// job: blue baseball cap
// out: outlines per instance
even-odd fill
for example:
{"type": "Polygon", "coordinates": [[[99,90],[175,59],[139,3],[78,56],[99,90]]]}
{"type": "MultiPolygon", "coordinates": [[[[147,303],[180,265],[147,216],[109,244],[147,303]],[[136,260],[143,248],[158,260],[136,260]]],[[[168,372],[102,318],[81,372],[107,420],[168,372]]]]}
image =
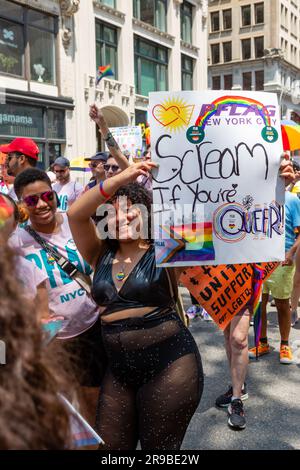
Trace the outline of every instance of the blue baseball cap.
{"type": "Polygon", "coordinates": [[[70,167],[70,161],[66,158],[62,156],[61,156],[57,158],[56,159],[53,164],[53,166],[56,165],[63,167],[63,168],[70,167]]]}
{"type": "Polygon", "coordinates": [[[108,152],[97,152],[96,154],[91,157],[83,159],[86,161],[98,161],[100,160],[106,162],[108,158],[109,154],[108,152]]]}

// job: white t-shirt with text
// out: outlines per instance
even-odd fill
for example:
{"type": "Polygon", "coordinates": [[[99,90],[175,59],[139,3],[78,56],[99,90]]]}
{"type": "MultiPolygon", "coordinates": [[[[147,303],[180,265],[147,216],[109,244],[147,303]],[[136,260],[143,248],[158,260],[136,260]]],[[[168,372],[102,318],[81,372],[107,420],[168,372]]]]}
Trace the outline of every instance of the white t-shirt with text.
{"type": "Polygon", "coordinates": [[[67,211],[70,206],[82,193],[84,188],[81,184],[75,181],[71,181],[65,184],[57,182],[52,185],[52,189],[57,192],[60,203],[58,209],[59,212],[63,212],[67,211]]]}
{"type": "MultiPolygon", "coordinates": [[[[76,281],[69,277],[47,253],[33,237],[22,228],[18,227],[13,240],[15,245],[17,243],[22,250],[26,259],[34,263],[47,277],[46,283],[49,296],[49,305],[50,315],[57,316],[63,316],[65,320],[63,328],[58,334],[58,338],[65,339],[77,336],[91,327],[96,321],[99,315],[99,308],[80,285],[76,281]]],[[[79,271],[88,275],[92,274],[92,268],[83,260],[73,240],[66,213],[61,213],[63,220],[58,232],[52,234],[38,233],[50,245],[76,266],[79,271]]]]}

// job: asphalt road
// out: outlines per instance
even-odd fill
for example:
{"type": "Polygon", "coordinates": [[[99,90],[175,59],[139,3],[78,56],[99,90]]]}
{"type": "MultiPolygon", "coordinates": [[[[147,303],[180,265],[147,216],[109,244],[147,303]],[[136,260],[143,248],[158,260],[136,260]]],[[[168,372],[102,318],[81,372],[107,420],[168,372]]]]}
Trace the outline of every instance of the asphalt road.
{"type": "MultiPolygon", "coordinates": [[[[279,349],[280,341],[276,309],[270,305],[268,319],[269,319],[268,334],[270,344],[275,348],[272,352],[256,361],[251,361],[249,366],[247,379],[249,399],[244,402],[247,422],[247,428],[242,431],[232,431],[227,424],[227,409],[217,409],[214,404],[216,397],[226,391],[230,382],[230,377],[223,342],[223,334],[214,323],[206,322],[198,318],[192,320],[190,330],[194,336],[200,351],[202,358],[205,377],[204,384],[204,390],[200,405],[191,422],[181,449],[206,450],[216,449],[229,450],[277,450],[300,449],[300,321],[291,331],[290,341],[293,346],[299,345],[294,354],[294,364],[284,365],[279,363],[279,349]]],[[[190,305],[190,300],[187,291],[183,290],[184,303],[186,307],[190,305]]],[[[250,344],[253,345],[253,327],[250,331],[250,344]]]]}

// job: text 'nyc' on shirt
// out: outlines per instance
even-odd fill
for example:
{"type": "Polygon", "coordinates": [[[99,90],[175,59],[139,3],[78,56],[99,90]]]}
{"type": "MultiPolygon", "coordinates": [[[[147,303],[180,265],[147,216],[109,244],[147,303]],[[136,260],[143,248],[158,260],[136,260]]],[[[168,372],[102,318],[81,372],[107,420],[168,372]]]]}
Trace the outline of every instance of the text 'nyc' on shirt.
{"type": "MultiPolygon", "coordinates": [[[[67,275],[59,266],[53,258],[22,228],[18,227],[16,234],[19,246],[22,248],[25,258],[34,263],[47,274],[47,285],[49,297],[49,307],[51,315],[59,315],[65,318],[64,326],[58,334],[58,338],[65,339],[74,337],[82,333],[91,327],[97,319],[99,314],[99,308],[87,294],[85,290],[74,280],[67,275]]],[[[83,259],[79,253],[73,240],[66,213],[61,213],[63,220],[58,232],[52,234],[38,233],[44,239],[60,253],[77,267],[79,271],[85,274],[90,275],[92,271],[90,267],[83,259]]]]}
{"type": "Polygon", "coordinates": [[[67,211],[71,204],[80,196],[83,191],[83,187],[80,183],[71,181],[69,183],[63,184],[57,182],[52,185],[52,189],[57,192],[60,204],[58,211],[63,212],[67,211]]]}

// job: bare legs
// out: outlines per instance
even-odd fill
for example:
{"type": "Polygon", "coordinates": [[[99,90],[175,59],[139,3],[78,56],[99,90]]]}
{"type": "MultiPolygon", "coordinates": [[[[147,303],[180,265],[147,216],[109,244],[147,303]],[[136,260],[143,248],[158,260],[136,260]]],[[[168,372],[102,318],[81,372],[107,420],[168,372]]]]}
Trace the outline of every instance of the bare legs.
{"type": "Polygon", "coordinates": [[[240,397],[242,388],[245,381],[248,364],[248,335],[250,320],[250,312],[246,310],[241,314],[239,314],[234,317],[229,325],[224,332],[226,351],[232,378],[233,396],[236,397],[240,397]]]}

